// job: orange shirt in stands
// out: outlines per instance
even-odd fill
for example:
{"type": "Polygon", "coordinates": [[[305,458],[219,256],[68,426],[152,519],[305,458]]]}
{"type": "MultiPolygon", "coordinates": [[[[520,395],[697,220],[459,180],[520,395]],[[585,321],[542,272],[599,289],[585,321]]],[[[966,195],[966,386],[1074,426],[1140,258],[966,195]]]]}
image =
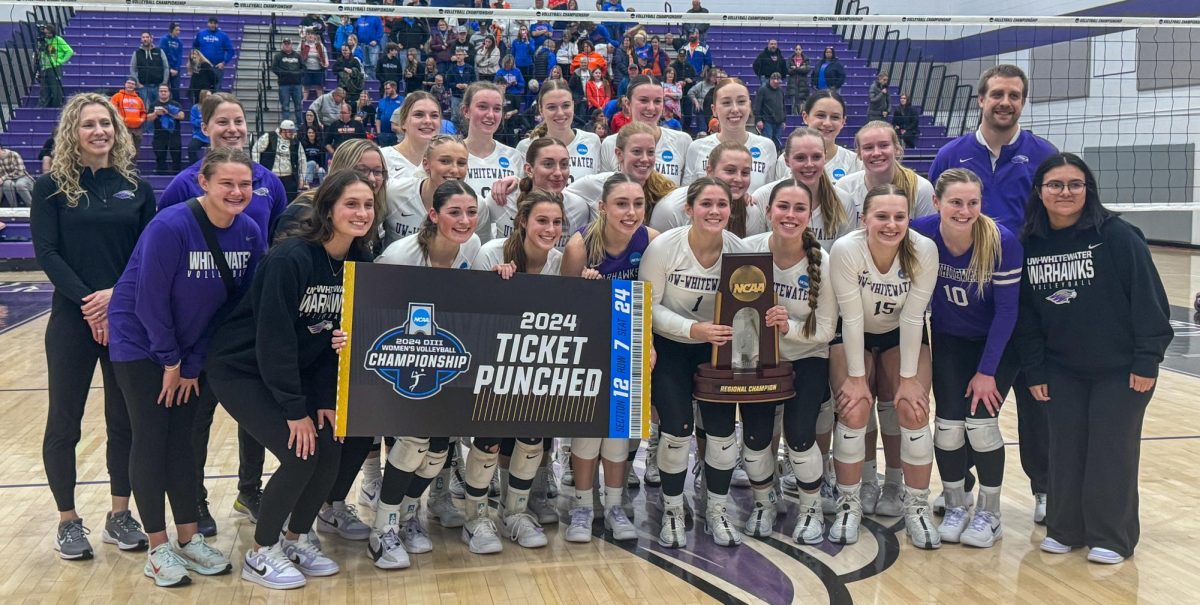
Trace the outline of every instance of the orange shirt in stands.
{"type": "Polygon", "coordinates": [[[144,124],[146,117],[146,108],[144,103],[140,96],[135,92],[131,93],[124,90],[120,90],[110,99],[127,127],[132,129],[139,128],[144,124]]]}

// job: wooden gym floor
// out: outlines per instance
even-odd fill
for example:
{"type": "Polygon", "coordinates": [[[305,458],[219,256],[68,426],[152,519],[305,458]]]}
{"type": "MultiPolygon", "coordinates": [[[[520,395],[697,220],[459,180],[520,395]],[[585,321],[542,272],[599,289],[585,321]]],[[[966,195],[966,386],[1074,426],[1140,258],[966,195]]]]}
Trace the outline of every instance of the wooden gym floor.
{"type": "MultiPolygon", "coordinates": [[[[218,412],[207,471],[213,510],[221,530],[214,544],[234,561],[234,574],[213,578],[198,577],[189,588],[161,590],[141,574],[145,553],[122,553],[99,540],[109,502],[105,467],[101,391],[93,388],[78,454],[78,509],[91,529],[96,559],[84,562],[63,562],[52,549],[56,517],[42,467],[41,442],[47,401],[43,343],[48,295],[36,287],[46,278],[38,273],[0,273],[0,372],[0,603],[354,602],[512,604],[561,603],[1019,603],[1191,603],[1200,587],[1192,562],[1200,555],[1196,503],[1200,498],[1200,417],[1194,411],[1195,394],[1200,391],[1200,324],[1192,318],[1192,294],[1200,288],[1200,253],[1156,248],[1155,257],[1175,310],[1176,337],[1145,423],[1141,483],[1142,539],[1135,558],[1112,568],[1087,563],[1082,553],[1052,557],[1037,550],[1045,531],[1030,521],[1032,499],[1017,456],[1015,414],[1006,406],[1001,423],[1009,446],[1003,507],[1005,538],[990,550],[951,545],[930,553],[909,547],[897,519],[867,518],[861,542],[850,547],[794,545],[789,538],[795,515],[785,514],[773,540],[748,539],[741,549],[718,549],[700,529],[690,532],[688,548],[674,552],[657,546],[657,490],[634,490],[638,524],[644,534],[635,547],[598,540],[586,545],[565,544],[557,527],[549,526],[550,546],[532,552],[507,541],[502,555],[472,556],[458,539],[458,531],[432,528],[436,551],[415,557],[412,569],[388,572],[373,568],[364,545],[323,534],[326,551],[343,565],[340,575],[310,580],[308,587],[292,592],[268,591],[239,579],[240,556],[252,541],[252,525],[231,515],[237,462],[235,425],[223,411],[218,412]]],[[[734,498],[744,515],[750,501],[747,490],[734,488],[734,498]]]]}

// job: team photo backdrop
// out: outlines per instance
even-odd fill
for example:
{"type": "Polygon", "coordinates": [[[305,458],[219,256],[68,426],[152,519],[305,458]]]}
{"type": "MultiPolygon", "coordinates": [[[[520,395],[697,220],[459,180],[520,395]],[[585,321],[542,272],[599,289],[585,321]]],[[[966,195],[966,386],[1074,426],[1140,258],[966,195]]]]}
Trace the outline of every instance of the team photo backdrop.
{"type": "Polygon", "coordinates": [[[518,274],[504,281],[496,273],[350,263],[346,266],[343,328],[351,335],[340,359],[337,428],[338,436],[394,435],[399,436],[506,435],[635,438],[648,436],[650,318],[648,285],[638,282],[518,274]]]}

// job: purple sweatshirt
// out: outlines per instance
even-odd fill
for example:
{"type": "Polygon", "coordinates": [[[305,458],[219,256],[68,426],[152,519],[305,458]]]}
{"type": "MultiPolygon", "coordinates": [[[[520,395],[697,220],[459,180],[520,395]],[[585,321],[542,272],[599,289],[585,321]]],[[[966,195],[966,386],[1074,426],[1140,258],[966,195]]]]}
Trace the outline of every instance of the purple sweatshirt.
{"type": "Polygon", "coordinates": [[[912,220],[911,228],[937,243],[939,254],[939,266],[937,286],[931,301],[931,324],[934,331],[969,339],[987,339],[977,372],[993,377],[1017,322],[1020,294],[1020,285],[1023,261],[1023,250],[1016,236],[1002,224],[997,223],[1001,237],[1001,257],[999,265],[995,267],[990,282],[983,287],[983,298],[979,297],[978,286],[969,268],[973,248],[960,256],[954,256],[947,248],[939,229],[940,219],[939,215],[929,215],[912,220]]]}
{"type": "MultiPolygon", "coordinates": [[[[186,204],[177,204],[159,212],[145,229],[124,272],[115,286],[108,310],[110,333],[109,351],[112,361],[121,362],[148,359],[164,366],[182,362],[181,377],[196,378],[201,372],[211,333],[210,322],[227,300],[227,290],[192,211],[186,204]]],[[[230,228],[215,228],[218,241],[241,292],[245,290],[266,247],[265,240],[254,222],[243,214],[236,217],[230,228]]]]}
{"type": "MultiPolygon", "coordinates": [[[[254,163],[252,175],[253,179],[253,198],[243,214],[254,221],[259,226],[262,241],[269,242],[273,224],[289,203],[286,192],[278,176],[258,163],[254,163]]],[[[160,211],[170,206],[185,202],[191,198],[204,196],[204,192],[199,185],[198,180],[200,162],[196,162],[178,174],[158,198],[157,203],[160,211]]]]}

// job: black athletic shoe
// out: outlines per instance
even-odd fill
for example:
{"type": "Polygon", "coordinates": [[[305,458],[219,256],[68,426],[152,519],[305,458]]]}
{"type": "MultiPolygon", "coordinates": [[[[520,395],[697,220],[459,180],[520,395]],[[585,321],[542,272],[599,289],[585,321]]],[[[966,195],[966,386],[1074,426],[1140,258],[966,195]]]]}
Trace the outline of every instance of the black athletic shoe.
{"type": "Polygon", "coordinates": [[[213,537],[217,535],[217,526],[215,520],[210,513],[207,500],[200,500],[198,508],[198,532],[207,538],[213,537]]]}
{"type": "Polygon", "coordinates": [[[233,505],[233,509],[235,513],[248,517],[251,522],[256,524],[259,517],[262,495],[262,490],[259,489],[251,493],[239,493],[233,505]]]}

